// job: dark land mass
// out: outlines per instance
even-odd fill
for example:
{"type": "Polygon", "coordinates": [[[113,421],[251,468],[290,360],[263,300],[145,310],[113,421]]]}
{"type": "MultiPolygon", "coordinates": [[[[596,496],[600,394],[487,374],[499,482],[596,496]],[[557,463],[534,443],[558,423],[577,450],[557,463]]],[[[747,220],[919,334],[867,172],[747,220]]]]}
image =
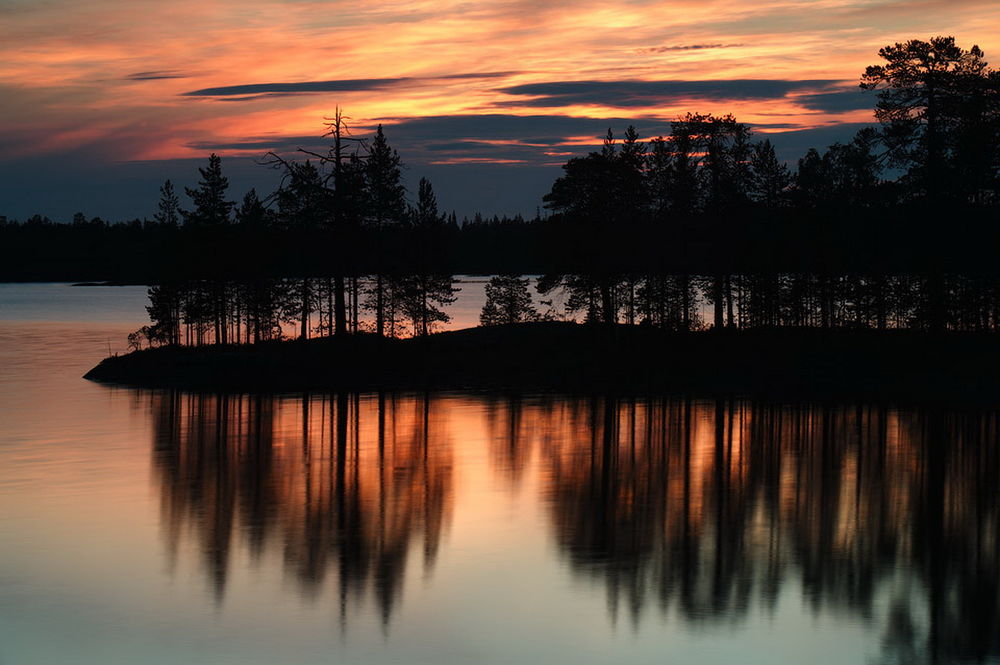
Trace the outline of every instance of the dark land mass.
{"type": "Polygon", "coordinates": [[[668,223],[623,223],[605,231],[560,218],[529,222],[449,228],[338,231],[328,230],[251,229],[233,225],[220,228],[175,228],[116,226],[81,228],[63,225],[0,227],[0,281],[54,281],[152,284],[189,279],[222,279],[241,280],[275,277],[429,273],[454,274],[543,274],[547,273],[656,274],[806,273],[904,274],[934,271],[997,274],[994,248],[1000,244],[996,210],[955,205],[939,211],[914,204],[881,209],[857,208],[746,210],[719,217],[708,215],[679,216],[668,223]]]}
{"type": "Polygon", "coordinates": [[[386,339],[367,334],[302,341],[278,341],[239,346],[163,347],[107,358],[84,376],[93,381],[151,388],[178,388],[199,391],[272,392],[318,389],[343,390],[476,389],[555,390],[574,393],[613,392],[625,394],[650,392],[753,395],[796,398],[860,398],[898,401],[985,401],[1000,397],[1000,339],[991,334],[789,329],[738,331],[667,332],[644,326],[612,326],[551,322],[474,328],[403,340],[386,339]]]}

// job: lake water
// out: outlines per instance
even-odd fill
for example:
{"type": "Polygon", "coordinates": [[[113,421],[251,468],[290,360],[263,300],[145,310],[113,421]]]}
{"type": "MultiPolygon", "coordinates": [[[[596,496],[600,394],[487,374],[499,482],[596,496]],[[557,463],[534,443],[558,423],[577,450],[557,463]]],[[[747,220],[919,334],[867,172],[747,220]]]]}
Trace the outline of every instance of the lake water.
{"type": "MultiPolygon", "coordinates": [[[[176,663],[395,663],[439,665],[454,663],[1000,663],[1000,509],[998,503],[1000,412],[982,408],[907,407],[859,403],[806,405],[686,398],[445,393],[206,395],[103,387],[79,377],[144,322],[144,288],[0,284],[0,664],[9,665],[176,663]]],[[[456,326],[475,322],[478,286],[457,306],[456,326]]]]}

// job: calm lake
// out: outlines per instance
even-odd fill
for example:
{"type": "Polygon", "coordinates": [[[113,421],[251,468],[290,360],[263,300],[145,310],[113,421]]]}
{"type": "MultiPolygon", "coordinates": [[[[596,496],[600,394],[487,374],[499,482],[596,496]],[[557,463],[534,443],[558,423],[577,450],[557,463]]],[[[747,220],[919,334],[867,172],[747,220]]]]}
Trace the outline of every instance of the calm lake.
{"type": "MultiPolygon", "coordinates": [[[[799,405],[691,398],[445,393],[226,395],[110,388],[79,378],[110,351],[125,351],[125,335],[145,323],[145,288],[0,284],[0,664],[9,665],[208,663],[268,664],[665,663],[1000,663],[1000,410],[857,403],[799,405]]],[[[482,302],[482,284],[463,284],[453,326],[474,325],[482,302]]]]}

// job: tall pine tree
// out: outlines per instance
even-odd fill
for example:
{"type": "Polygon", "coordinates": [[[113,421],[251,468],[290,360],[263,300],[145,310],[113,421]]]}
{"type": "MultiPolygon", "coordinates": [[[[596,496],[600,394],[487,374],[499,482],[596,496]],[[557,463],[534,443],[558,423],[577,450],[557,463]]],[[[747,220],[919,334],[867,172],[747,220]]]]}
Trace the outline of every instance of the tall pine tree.
{"type": "Polygon", "coordinates": [[[183,212],[186,224],[196,226],[216,227],[225,225],[229,223],[232,210],[235,204],[226,198],[226,194],[229,184],[227,178],[222,175],[221,160],[214,152],[209,158],[208,168],[199,168],[201,179],[196,189],[185,188],[187,196],[191,198],[194,205],[194,210],[183,212]]]}
{"type": "MultiPolygon", "coordinates": [[[[368,199],[367,212],[369,226],[374,228],[379,239],[384,228],[401,225],[405,219],[406,212],[405,189],[402,184],[401,161],[397,152],[390,147],[380,124],[371,145],[365,167],[366,190],[368,199]]],[[[370,286],[368,306],[374,311],[376,335],[385,335],[387,302],[391,297],[391,287],[382,267],[378,266],[373,285],[370,286]]]]}
{"type": "Polygon", "coordinates": [[[160,225],[176,227],[180,220],[180,203],[172,183],[168,178],[160,188],[160,198],[158,206],[158,212],[154,214],[154,218],[160,225]]]}

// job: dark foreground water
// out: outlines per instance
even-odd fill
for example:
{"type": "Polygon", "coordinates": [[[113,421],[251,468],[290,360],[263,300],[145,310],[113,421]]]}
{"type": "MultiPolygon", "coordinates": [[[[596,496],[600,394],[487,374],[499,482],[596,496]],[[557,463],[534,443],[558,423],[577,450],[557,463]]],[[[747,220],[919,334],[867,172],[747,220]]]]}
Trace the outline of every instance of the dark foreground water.
{"type": "Polygon", "coordinates": [[[1000,663],[1000,412],[981,408],[913,408],[874,404],[794,405],[723,400],[475,394],[201,395],[106,388],[78,377],[142,322],[143,289],[0,285],[0,662],[5,665],[83,663],[428,663],[1000,663]]]}

